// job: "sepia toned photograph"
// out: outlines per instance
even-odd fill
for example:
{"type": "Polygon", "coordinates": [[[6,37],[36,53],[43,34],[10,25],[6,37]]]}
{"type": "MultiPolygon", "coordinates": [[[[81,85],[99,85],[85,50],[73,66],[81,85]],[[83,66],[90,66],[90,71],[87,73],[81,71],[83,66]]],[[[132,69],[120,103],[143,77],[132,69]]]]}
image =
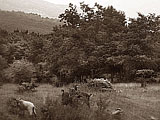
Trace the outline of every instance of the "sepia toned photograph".
{"type": "Polygon", "coordinates": [[[160,120],[160,0],[0,0],[0,120],[160,120]]]}

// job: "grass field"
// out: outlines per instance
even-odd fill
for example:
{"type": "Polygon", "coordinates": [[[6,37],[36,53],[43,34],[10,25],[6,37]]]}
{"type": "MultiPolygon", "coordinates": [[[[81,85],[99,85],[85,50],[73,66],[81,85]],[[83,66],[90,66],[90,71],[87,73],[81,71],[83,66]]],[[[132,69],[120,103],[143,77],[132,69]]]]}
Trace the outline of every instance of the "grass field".
{"type": "MultiPolygon", "coordinates": [[[[123,109],[123,119],[121,120],[151,120],[151,116],[155,117],[158,120],[160,120],[160,84],[148,85],[147,89],[140,88],[140,84],[135,84],[131,83],[133,84],[114,84],[114,88],[118,91],[119,90],[121,90],[121,92],[96,92],[92,90],[90,90],[84,85],[80,85],[80,89],[83,91],[87,91],[88,93],[92,93],[93,95],[90,102],[91,104],[91,109],[97,109],[96,103],[100,97],[107,101],[108,100],[110,100],[110,103],[107,109],[111,112],[112,111],[117,108],[119,108],[123,109]]],[[[19,98],[19,97],[29,101],[33,102],[37,108],[37,112],[38,116],[41,115],[40,109],[43,105],[45,102],[45,98],[48,96],[54,100],[59,100],[60,102],[61,96],[61,90],[62,88],[66,90],[72,85],[59,88],[54,87],[48,84],[42,84],[37,88],[37,92],[26,92],[22,94],[18,94],[16,90],[17,90],[17,85],[13,84],[4,84],[0,89],[0,113],[4,113],[14,119],[10,119],[12,120],[21,120],[18,116],[10,115],[7,110],[7,105],[6,103],[9,98],[14,97],[19,98]]]]}

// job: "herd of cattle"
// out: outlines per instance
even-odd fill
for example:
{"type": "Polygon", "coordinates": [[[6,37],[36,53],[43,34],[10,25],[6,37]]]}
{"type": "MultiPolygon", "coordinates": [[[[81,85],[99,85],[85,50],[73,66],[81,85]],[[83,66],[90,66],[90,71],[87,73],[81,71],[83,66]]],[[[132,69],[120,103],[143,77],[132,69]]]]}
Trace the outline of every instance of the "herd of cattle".
{"type": "Polygon", "coordinates": [[[79,89],[78,91],[78,86],[76,85],[72,88],[70,88],[68,92],[65,92],[62,88],[61,92],[62,90],[62,104],[65,105],[71,105],[72,107],[76,107],[80,106],[84,104],[88,106],[90,109],[90,102],[89,104],[90,98],[92,95],[93,94],[88,94],[88,93],[80,91],[79,89]]]}
{"type": "MultiPolygon", "coordinates": [[[[66,91],[63,89],[61,90],[62,94],[61,97],[61,101],[62,105],[70,105],[72,107],[78,107],[84,105],[90,108],[90,99],[92,95],[86,92],[84,92],[80,90],[78,85],[74,85],[73,87],[68,89],[68,91],[66,91]]],[[[31,116],[35,116],[36,118],[36,113],[35,106],[32,102],[21,99],[12,98],[10,101],[9,105],[11,109],[12,113],[14,108],[16,112],[16,114],[18,113],[19,115],[19,111],[21,111],[21,115],[24,115],[25,111],[27,110],[31,116]]],[[[108,89],[106,88],[113,89],[111,83],[109,81],[102,78],[103,79],[95,79],[91,80],[88,84],[88,87],[98,87],[108,89]]],[[[22,83],[18,88],[20,91],[29,90],[35,89],[35,87],[39,87],[33,83],[22,83]]]]}
{"type": "MultiPolygon", "coordinates": [[[[93,95],[86,92],[84,92],[78,89],[79,87],[80,86],[76,85],[72,88],[69,88],[69,91],[64,91],[62,88],[62,104],[65,105],[69,105],[73,107],[79,107],[77,106],[87,105],[90,109],[90,97],[93,95]]],[[[112,85],[109,80],[102,78],[96,78],[91,80],[90,80],[87,85],[90,88],[98,89],[98,90],[103,92],[109,90],[114,90],[112,86],[112,85]]]]}
{"type": "MultiPolygon", "coordinates": [[[[108,88],[112,89],[112,85],[108,79],[100,78],[96,78],[94,79],[90,79],[87,84],[88,87],[90,88],[94,88],[100,91],[105,91],[110,89],[108,88]]],[[[36,87],[38,87],[38,85],[34,82],[23,82],[19,84],[18,88],[18,92],[21,93],[25,92],[26,91],[30,91],[34,92],[36,87]]]]}

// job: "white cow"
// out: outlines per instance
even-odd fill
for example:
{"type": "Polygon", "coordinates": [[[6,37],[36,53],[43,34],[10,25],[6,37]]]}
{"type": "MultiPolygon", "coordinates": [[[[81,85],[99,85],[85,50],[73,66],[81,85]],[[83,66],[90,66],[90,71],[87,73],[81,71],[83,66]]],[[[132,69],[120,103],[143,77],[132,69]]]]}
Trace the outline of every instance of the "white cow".
{"type": "Polygon", "coordinates": [[[23,100],[24,99],[20,99],[16,100],[18,101],[18,106],[20,109],[20,111],[21,109],[23,113],[25,110],[27,110],[32,117],[33,114],[36,118],[36,113],[34,104],[32,102],[23,100]]]}

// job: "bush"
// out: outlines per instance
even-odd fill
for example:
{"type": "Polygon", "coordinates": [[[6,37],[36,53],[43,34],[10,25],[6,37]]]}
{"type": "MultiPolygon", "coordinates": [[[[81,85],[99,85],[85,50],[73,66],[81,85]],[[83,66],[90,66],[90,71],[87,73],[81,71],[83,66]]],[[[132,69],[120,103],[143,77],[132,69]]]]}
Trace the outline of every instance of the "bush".
{"type": "Polygon", "coordinates": [[[14,64],[10,64],[9,68],[8,68],[4,70],[5,78],[10,82],[18,83],[24,81],[22,82],[26,81],[24,82],[29,82],[31,81],[31,77],[34,75],[35,69],[34,65],[26,60],[24,59],[20,60],[17,60],[12,63],[14,64]]]}
{"type": "Polygon", "coordinates": [[[43,107],[41,111],[42,111],[43,115],[41,119],[42,120],[89,120],[90,113],[86,109],[80,108],[77,109],[70,106],[65,106],[61,105],[58,101],[53,101],[53,102],[43,107]]]}
{"type": "MultiPolygon", "coordinates": [[[[77,108],[73,107],[72,107],[69,105],[65,106],[67,105],[63,105],[58,101],[52,101],[51,99],[47,98],[48,102],[47,100],[46,105],[44,105],[41,109],[42,114],[41,119],[42,120],[104,120],[108,119],[106,120],[111,120],[111,117],[108,112],[107,114],[105,111],[101,111],[98,107],[98,109],[92,109],[87,107],[89,106],[81,106],[77,108]]],[[[105,107],[109,104],[107,102],[107,105],[105,103],[105,107]]]]}
{"type": "Polygon", "coordinates": [[[153,76],[154,75],[154,71],[149,69],[144,69],[140,70],[137,70],[136,75],[139,76],[146,78],[149,78],[153,76]]]}
{"type": "Polygon", "coordinates": [[[141,70],[137,70],[136,75],[142,77],[140,80],[141,82],[141,87],[146,87],[147,83],[148,80],[148,82],[152,80],[150,79],[146,79],[148,78],[152,78],[150,77],[154,76],[154,71],[149,69],[143,69],[141,70]]]}

